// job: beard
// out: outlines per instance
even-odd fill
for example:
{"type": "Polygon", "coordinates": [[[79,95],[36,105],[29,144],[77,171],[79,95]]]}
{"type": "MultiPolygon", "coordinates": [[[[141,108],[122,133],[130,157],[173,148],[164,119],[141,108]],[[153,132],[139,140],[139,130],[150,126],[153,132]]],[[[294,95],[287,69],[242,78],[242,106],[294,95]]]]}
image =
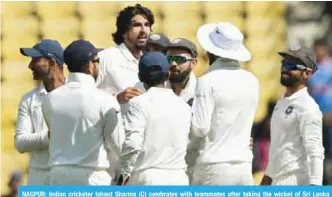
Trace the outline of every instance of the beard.
{"type": "Polygon", "coordinates": [[[149,35],[148,35],[144,33],[143,33],[139,35],[138,36],[136,39],[135,43],[135,47],[140,50],[144,49],[146,46],[149,35]],[[145,41],[143,42],[139,42],[138,40],[140,39],[145,39],[145,41]]]}
{"type": "Polygon", "coordinates": [[[177,73],[171,71],[170,78],[169,76],[169,81],[172,83],[183,83],[189,76],[191,72],[191,69],[190,69],[177,73]]]}
{"type": "Polygon", "coordinates": [[[144,43],[136,43],[135,46],[137,49],[142,50],[146,47],[146,42],[144,43]]]}
{"type": "Polygon", "coordinates": [[[301,79],[296,77],[297,76],[295,76],[288,72],[282,72],[281,75],[280,81],[281,85],[283,85],[285,87],[293,87],[300,83],[301,83],[301,79]]]}

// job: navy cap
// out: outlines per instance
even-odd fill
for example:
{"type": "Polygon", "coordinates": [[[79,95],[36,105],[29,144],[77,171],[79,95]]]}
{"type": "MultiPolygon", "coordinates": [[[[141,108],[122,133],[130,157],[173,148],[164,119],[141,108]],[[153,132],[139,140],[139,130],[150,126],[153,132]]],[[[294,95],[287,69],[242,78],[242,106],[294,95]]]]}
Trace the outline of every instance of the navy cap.
{"type": "Polygon", "coordinates": [[[169,70],[169,64],[167,58],[163,53],[159,52],[146,52],[141,58],[139,62],[139,73],[143,74],[149,74],[150,76],[154,74],[155,73],[159,75],[159,74],[161,70],[162,73],[167,73],[169,70]],[[155,67],[157,66],[160,68],[157,70],[152,69],[155,67]],[[155,72],[155,71],[159,71],[159,72],[155,72]],[[148,72],[150,73],[145,73],[148,72]]]}
{"type": "Polygon", "coordinates": [[[44,57],[50,59],[54,59],[56,62],[58,64],[62,66],[63,66],[64,62],[63,53],[64,52],[62,47],[58,41],[49,39],[45,39],[43,40],[42,40],[36,44],[31,48],[20,48],[20,51],[22,55],[30,57],[44,57]]]}
{"type": "Polygon", "coordinates": [[[72,43],[67,46],[64,52],[64,61],[68,66],[73,65],[88,63],[99,51],[91,42],[81,39],[79,40],[73,41],[72,43]]]}

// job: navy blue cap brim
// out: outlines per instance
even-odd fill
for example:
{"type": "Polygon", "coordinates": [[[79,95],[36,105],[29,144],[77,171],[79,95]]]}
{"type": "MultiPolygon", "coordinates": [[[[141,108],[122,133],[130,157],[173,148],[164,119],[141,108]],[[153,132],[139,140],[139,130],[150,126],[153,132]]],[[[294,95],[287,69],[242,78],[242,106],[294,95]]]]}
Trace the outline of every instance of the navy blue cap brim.
{"type": "Polygon", "coordinates": [[[20,48],[20,51],[22,55],[30,57],[43,57],[43,54],[33,48],[20,48]]]}

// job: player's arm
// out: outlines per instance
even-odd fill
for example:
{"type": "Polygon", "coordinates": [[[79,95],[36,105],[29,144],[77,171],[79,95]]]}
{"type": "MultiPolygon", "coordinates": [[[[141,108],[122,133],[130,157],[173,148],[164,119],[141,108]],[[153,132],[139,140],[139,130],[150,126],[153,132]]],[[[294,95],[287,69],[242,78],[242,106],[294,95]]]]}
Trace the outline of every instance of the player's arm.
{"type": "Polygon", "coordinates": [[[322,137],[322,116],[321,112],[317,109],[318,110],[313,110],[307,111],[300,113],[298,117],[299,119],[299,130],[303,139],[305,149],[307,156],[309,159],[308,164],[309,162],[309,180],[311,185],[322,185],[323,173],[324,150],[323,146],[322,137]]]}
{"type": "Polygon", "coordinates": [[[144,114],[144,111],[141,106],[134,102],[130,102],[127,114],[125,116],[125,121],[124,119],[125,127],[125,141],[124,141],[121,153],[121,176],[118,185],[122,185],[129,177],[134,168],[137,159],[139,154],[142,149],[144,140],[144,135],[146,124],[146,118],[144,114]]]}
{"type": "Polygon", "coordinates": [[[125,135],[124,131],[122,115],[120,110],[120,106],[116,103],[115,99],[111,98],[111,99],[106,101],[105,106],[103,106],[103,111],[105,119],[104,138],[106,146],[111,152],[116,154],[116,157],[119,157],[121,152],[122,145],[124,141],[125,135]]]}
{"type": "Polygon", "coordinates": [[[213,113],[215,105],[212,88],[208,87],[203,81],[198,80],[195,91],[195,96],[193,101],[192,110],[192,114],[191,129],[192,135],[196,136],[197,137],[205,137],[208,133],[210,129],[212,118],[213,113]]]}
{"type": "Polygon", "coordinates": [[[32,121],[31,117],[31,113],[28,106],[28,102],[26,98],[23,98],[20,103],[18,111],[16,127],[14,140],[15,144],[15,148],[21,153],[29,152],[45,148],[48,146],[49,142],[48,137],[48,133],[46,132],[38,132],[34,133],[32,121]]]}
{"type": "Polygon", "coordinates": [[[272,184],[272,180],[269,176],[265,175],[264,176],[260,184],[261,185],[271,185],[272,184]]]}

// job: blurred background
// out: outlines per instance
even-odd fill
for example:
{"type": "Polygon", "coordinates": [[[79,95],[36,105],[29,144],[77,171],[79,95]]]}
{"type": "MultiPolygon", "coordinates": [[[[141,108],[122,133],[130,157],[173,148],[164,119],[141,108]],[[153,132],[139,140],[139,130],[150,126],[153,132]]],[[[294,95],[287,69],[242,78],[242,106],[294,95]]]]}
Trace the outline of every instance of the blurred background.
{"type": "MultiPolygon", "coordinates": [[[[261,87],[260,104],[257,112],[253,129],[255,159],[253,172],[258,183],[266,166],[269,141],[269,119],[276,100],[280,97],[284,90],[279,83],[280,59],[277,54],[278,51],[285,50],[290,46],[303,45],[309,47],[315,47],[320,55],[321,62],[328,62],[327,68],[332,68],[331,57],[327,52],[327,44],[331,44],[332,38],[332,2],[210,2],[27,2],[1,2],[1,133],[1,182],[2,194],[9,193],[8,182],[12,178],[11,173],[17,171],[23,174],[21,180],[24,185],[28,166],[28,155],[18,153],[14,148],[14,133],[17,110],[20,99],[27,92],[37,85],[32,79],[32,75],[28,67],[29,59],[19,54],[19,47],[31,47],[41,39],[49,38],[58,40],[64,48],[75,39],[82,38],[89,40],[98,48],[104,48],[115,46],[111,37],[111,33],[115,32],[115,23],[118,12],[127,6],[139,3],[151,9],[155,17],[156,22],[151,29],[157,33],[163,33],[171,39],[178,37],[184,37],[196,43],[199,50],[199,65],[194,72],[198,78],[208,66],[205,54],[197,43],[196,32],[199,26],[209,22],[228,21],[234,23],[245,34],[245,44],[253,54],[253,59],[242,67],[254,73],[260,81],[261,87]],[[317,43],[316,39],[326,38],[317,43]]],[[[324,76],[327,81],[312,84],[328,85],[327,80],[332,85],[332,69],[327,69],[324,76]]],[[[332,94],[328,94],[327,100],[332,101],[332,94]]],[[[327,94],[321,91],[317,94],[327,94]]]]}

